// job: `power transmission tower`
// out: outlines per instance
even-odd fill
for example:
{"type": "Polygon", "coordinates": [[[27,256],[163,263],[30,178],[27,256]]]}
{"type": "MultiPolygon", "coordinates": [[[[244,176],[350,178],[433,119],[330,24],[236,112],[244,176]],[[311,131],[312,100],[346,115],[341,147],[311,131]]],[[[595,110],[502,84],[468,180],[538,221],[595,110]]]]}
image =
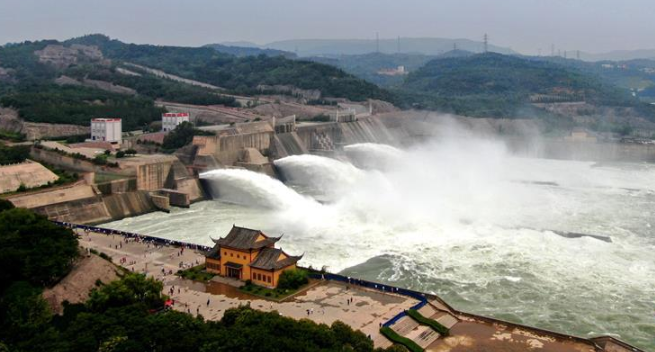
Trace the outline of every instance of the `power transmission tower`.
{"type": "Polygon", "coordinates": [[[484,35],[484,52],[487,53],[488,51],[488,36],[486,32],[484,35]]]}
{"type": "Polygon", "coordinates": [[[542,50],[540,47],[538,50],[538,56],[541,56],[542,54],[542,50]]]}
{"type": "Polygon", "coordinates": [[[378,53],[380,52],[379,45],[379,34],[380,33],[376,32],[376,52],[378,53]]]}
{"type": "Polygon", "coordinates": [[[576,52],[576,56],[577,60],[580,60],[580,50],[577,50],[576,52]]]}
{"type": "Polygon", "coordinates": [[[457,50],[457,44],[455,41],[453,44],[453,49],[454,51],[457,50]]]}
{"type": "Polygon", "coordinates": [[[555,48],[554,44],[551,44],[551,56],[553,56],[554,58],[555,54],[555,48]]]}

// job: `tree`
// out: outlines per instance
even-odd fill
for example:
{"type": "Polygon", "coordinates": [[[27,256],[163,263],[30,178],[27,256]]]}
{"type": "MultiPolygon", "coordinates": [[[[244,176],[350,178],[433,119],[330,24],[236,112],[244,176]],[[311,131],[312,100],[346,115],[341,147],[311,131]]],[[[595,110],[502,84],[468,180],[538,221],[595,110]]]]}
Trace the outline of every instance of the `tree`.
{"type": "Polygon", "coordinates": [[[214,133],[197,129],[196,129],[192,123],[188,122],[182,122],[172,131],[165,136],[162,147],[168,150],[173,150],[178,149],[187,145],[191,143],[194,136],[199,135],[214,135],[214,133]]]}
{"type": "Polygon", "coordinates": [[[93,160],[93,163],[97,165],[106,165],[107,163],[107,155],[105,154],[99,154],[95,156],[93,160]]]}
{"type": "Polygon", "coordinates": [[[303,285],[307,284],[308,282],[307,272],[305,270],[294,269],[290,270],[286,270],[280,275],[279,282],[277,288],[282,289],[288,289],[292,290],[297,289],[303,285]]]}
{"type": "Polygon", "coordinates": [[[29,156],[30,150],[30,146],[12,146],[12,147],[0,145],[0,165],[20,163],[26,160],[29,156]]]}
{"type": "Polygon", "coordinates": [[[112,282],[109,284],[92,290],[87,305],[92,311],[101,312],[113,307],[117,307],[138,304],[142,304],[148,309],[153,309],[162,307],[164,302],[164,297],[161,292],[164,284],[152,278],[147,278],[143,275],[130,273],[120,280],[112,282]]]}
{"type": "Polygon", "coordinates": [[[116,158],[121,158],[125,157],[126,153],[127,152],[122,151],[118,151],[116,154],[116,158]]]}
{"type": "Polygon", "coordinates": [[[11,285],[4,293],[0,302],[0,309],[1,335],[3,339],[14,341],[20,341],[28,339],[46,329],[52,315],[49,307],[46,301],[42,298],[40,289],[35,287],[24,281],[20,281],[11,285]]]}
{"type": "Polygon", "coordinates": [[[11,209],[15,208],[15,206],[9,201],[5,199],[0,199],[0,212],[11,209]]]}
{"type": "Polygon", "coordinates": [[[53,224],[46,217],[21,208],[15,208],[0,212],[0,262],[0,291],[14,281],[23,280],[38,286],[50,283],[66,274],[69,270],[73,261],[78,255],[78,242],[72,230],[53,224]]]}

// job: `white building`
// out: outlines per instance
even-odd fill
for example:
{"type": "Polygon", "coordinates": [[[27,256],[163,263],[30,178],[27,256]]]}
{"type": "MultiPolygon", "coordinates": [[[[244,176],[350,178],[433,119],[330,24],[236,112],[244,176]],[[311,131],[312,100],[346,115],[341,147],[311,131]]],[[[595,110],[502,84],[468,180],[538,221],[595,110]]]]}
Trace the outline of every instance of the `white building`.
{"type": "Polygon", "coordinates": [[[107,141],[113,143],[120,143],[122,138],[122,120],[119,118],[97,118],[91,120],[91,141],[107,141]]]}
{"type": "Polygon", "coordinates": [[[183,122],[190,122],[190,113],[166,113],[162,115],[162,132],[166,132],[174,130],[177,126],[183,122]]]}

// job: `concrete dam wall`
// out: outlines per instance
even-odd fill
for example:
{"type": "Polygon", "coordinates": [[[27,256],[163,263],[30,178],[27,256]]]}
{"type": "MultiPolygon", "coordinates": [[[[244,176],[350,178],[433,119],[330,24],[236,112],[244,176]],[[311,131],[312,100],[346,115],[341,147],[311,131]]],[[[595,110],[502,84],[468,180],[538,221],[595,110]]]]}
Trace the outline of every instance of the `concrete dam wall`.
{"type": "Polygon", "coordinates": [[[140,191],[104,196],[98,195],[86,198],[68,201],[31,208],[36,212],[46,216],[50,219],[66,222],[71,222],[87,224],[95,224],[122,219],[126,217],[135,216],[158,210],[148,195],[146,191],[140,191]]]}

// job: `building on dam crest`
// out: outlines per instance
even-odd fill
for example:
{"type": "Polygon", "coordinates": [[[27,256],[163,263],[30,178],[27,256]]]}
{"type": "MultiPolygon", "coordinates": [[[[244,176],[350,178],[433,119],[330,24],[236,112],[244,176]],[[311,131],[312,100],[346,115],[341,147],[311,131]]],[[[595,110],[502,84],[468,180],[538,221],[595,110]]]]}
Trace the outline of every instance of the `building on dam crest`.
{"type": "Polygon", "coordinates": [[[277,286],[280,276],[284,271],[296,269],[296,264],[303,256],[292,256],[286,253],[281,249],[275,248],[275,243],[282,237],[269,237],[260,231],[241,227],[234,226],[226,237],[217,240],[211,239],[216,244],[206,255],[206,271],[220,275],[245,281],[250,280],[255,284],[266,287],[273,288],[277,286]]]}

